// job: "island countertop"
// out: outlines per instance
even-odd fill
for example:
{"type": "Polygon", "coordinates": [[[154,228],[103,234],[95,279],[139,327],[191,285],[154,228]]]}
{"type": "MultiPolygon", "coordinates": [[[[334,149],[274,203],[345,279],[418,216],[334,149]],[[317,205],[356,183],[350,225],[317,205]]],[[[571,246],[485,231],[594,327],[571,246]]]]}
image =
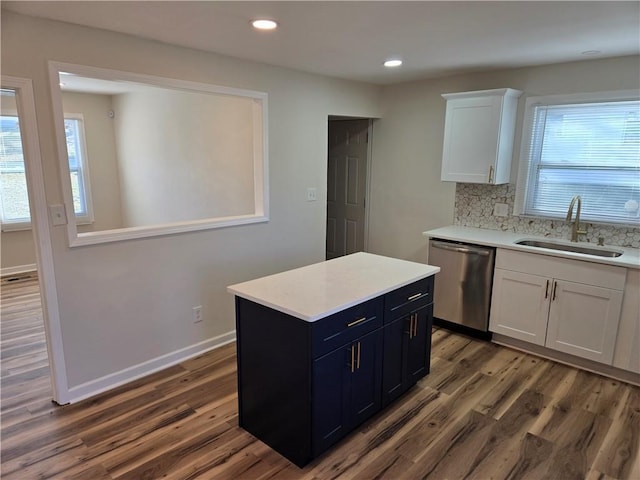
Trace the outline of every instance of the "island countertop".
{"type": "Polygon", "coordinates": [[[227,290],[235,295],[307,321],[312,322],[359,304],[414,282],[433,275],[440,271],[440,267],[362,252],[353,254],[229,286],[227,290]]]}

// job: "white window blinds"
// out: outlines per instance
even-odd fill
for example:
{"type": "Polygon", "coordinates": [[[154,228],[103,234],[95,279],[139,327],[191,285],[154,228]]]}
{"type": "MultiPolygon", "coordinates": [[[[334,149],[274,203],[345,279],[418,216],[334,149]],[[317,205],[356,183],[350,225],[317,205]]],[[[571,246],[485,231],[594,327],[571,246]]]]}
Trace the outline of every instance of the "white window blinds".
{"type": "Polygon", "coordinates": [[[582,218],[593,222],[635,224],[640,222],[640,100],[588,103],[560,104],[549,105],[531,104],[529,113],[531,117],[529,138],[525,140],[526,149],[521,168],[526,168],[527,176],[523,212],[529,215],[556,218],[564,217],[572,197],[579,194],[582,198],[582,218]]]}

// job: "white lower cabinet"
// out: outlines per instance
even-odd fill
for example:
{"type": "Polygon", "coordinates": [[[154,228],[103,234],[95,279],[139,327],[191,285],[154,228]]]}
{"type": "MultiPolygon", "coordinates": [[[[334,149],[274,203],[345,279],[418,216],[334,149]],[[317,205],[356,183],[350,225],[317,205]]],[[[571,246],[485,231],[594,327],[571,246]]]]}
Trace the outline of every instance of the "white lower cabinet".
{"type": "Polygon", "coordinates": [[[545,346],[560,351],[603,363],[611,364],[613,359],[621,307],[622,303],[622,291],[571,282],[560,280],[554,280],[549,316],[545,346]]]}
{"type": "Polygon", "coordinates": [[[545,341],[549,308],[548,294],[549,286],[549,279],[535,275],[496,268],[494,274],[493,288],[490,323],[490,330],[507,336],[539,345],[545,345],[545,341]]]}
{"type": "Polygon", "coordinates": [[[626,275],[626,269],[612,266],[498,249],[496,258],[490,322],[490,331],[591,360],[611,365],[614,354],[626,275]]]}

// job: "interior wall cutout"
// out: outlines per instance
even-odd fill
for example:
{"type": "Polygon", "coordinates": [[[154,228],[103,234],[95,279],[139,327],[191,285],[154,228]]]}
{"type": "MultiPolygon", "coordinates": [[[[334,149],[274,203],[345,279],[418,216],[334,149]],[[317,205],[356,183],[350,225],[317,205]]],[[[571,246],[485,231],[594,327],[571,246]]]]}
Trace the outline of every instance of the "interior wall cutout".
{"type": "MultiPolygon", "coordinates": [[[[50,62],[50,73],[63,189],[67,217],[78,216],[78,206],[93,200],[93,211],[104,211],[106,204],[119,205],[120,228],[102,227],[96,220],[90,227],[78,228],[76,221],[68,221],[67,228],[70,246],[74,246],[268,221],[267,154],[267,93],[258,92],[90,67],[50,62]],[[92,185],[79,185],[71,166],[79,162],[70,160],[76,153],[69,140],[65,99],[70,93],[103,96],[111,107],[103,112],[111,127],[101,129],[106,137],[112,138],[115,145],[111,162],[118,176],[109,196],[82,198],[83,193],[92,191],[92,185]]],[[[86,168],[91,171],[93,143],[104,139],[86,139],[86,168]]],[[[85,117],[85,129],[91,128],[85,117]]]]}

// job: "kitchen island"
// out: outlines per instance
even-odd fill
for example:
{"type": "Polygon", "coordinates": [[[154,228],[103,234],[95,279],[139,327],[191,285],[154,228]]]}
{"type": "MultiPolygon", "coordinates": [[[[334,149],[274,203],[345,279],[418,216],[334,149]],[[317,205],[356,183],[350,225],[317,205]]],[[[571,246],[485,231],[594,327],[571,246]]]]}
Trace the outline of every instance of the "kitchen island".
{"type": "Polygon", "coordinates": [[[439,271],[438,267],[361,252],[231,286],[227,290],[236,296],[239,425],[301,468],[407,390],[429,371],[433,298],[433,276],[439,271]]]}

